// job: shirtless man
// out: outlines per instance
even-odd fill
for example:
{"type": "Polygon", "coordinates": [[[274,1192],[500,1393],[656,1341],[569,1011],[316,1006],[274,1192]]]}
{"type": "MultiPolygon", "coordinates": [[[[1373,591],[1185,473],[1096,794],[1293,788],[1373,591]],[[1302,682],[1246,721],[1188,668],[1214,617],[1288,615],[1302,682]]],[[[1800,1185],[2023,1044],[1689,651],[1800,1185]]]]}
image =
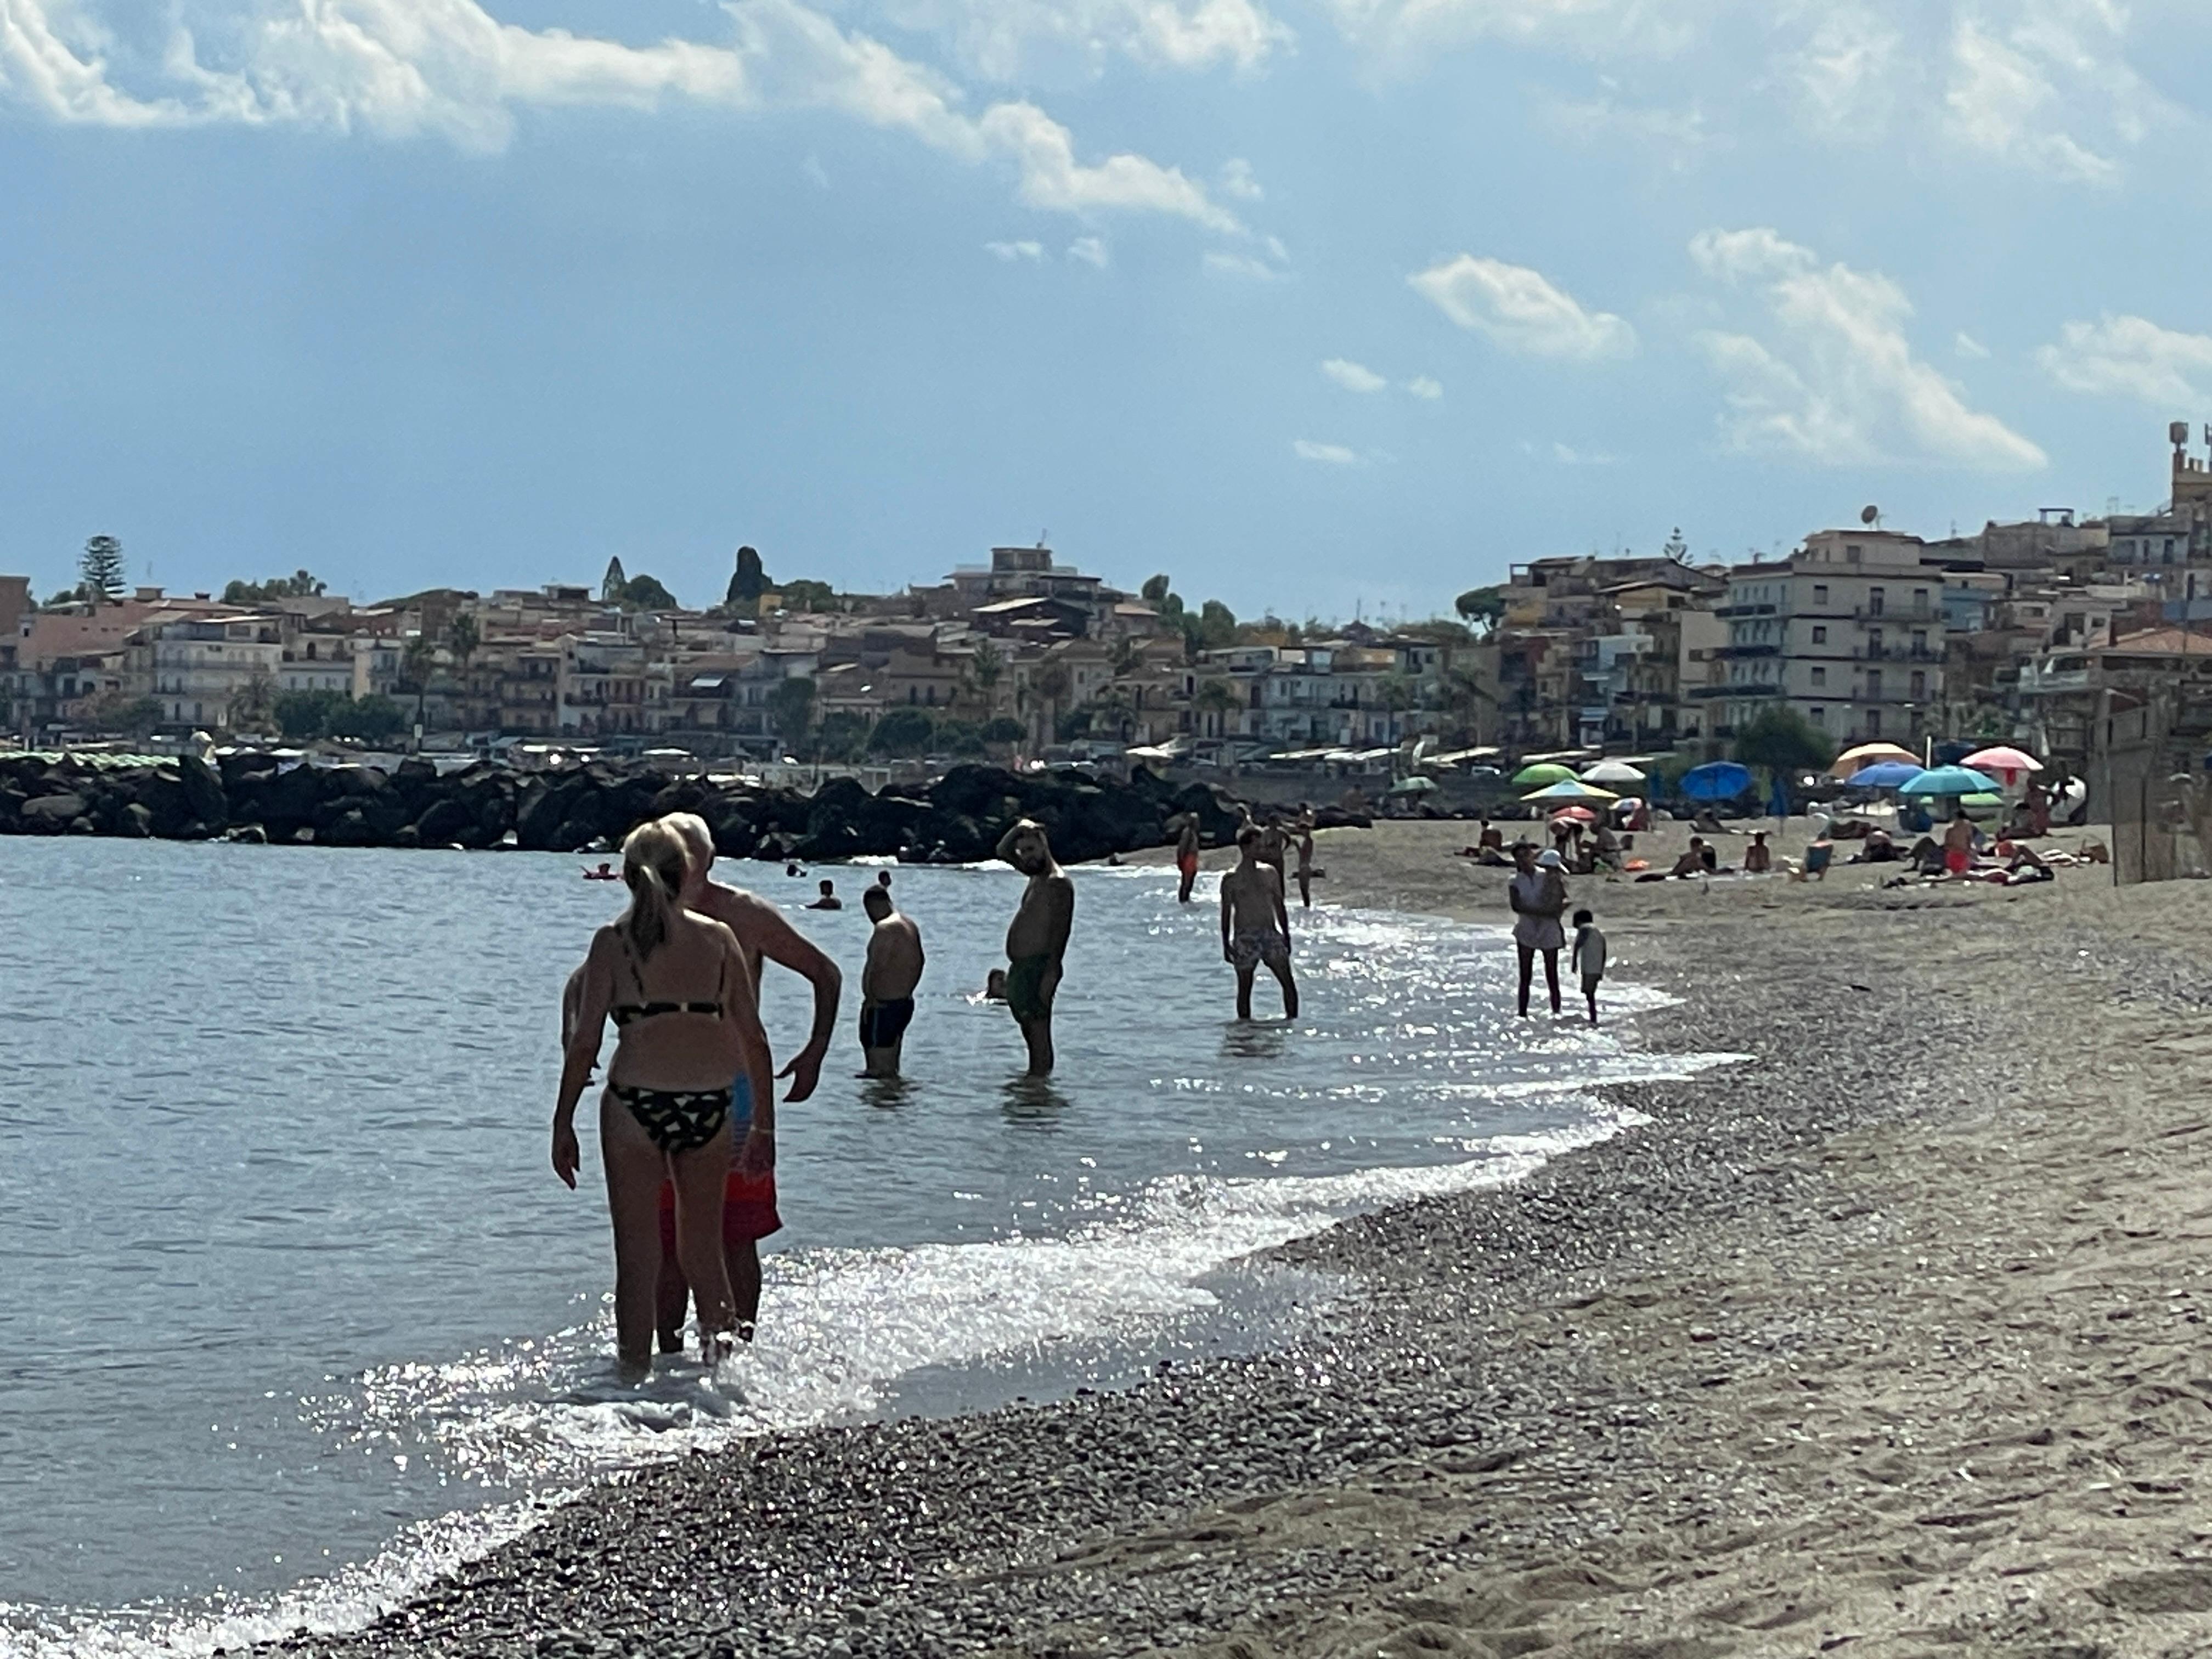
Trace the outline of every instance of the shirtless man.
{"type": "Polygon", "coordinates": [[[1177,840],[1176,863],[1180,874],[1179,902],[1188,902],[1200,867],[1200,830],[1195,815],[1183,814],[1177,840]]]}
{"type": "Polygon", "coordinates": [[[902,1039],[915,1012],[914,994],[924,969],[925,956],[918,926],[895,908],[888,886],[878,884],[864,891],[863,908],[873,924],[862,969],[859,1037],[863,1050],[866,1078],[898,1077],[902,1039]]]}
{"type": "MultiPolygon", "coordinates": [[[[686,908],[720,921],[734,934],[758,986],[763,958],[785,965],[808,981],[813,991],[813,1018],[807,1042],[778,1075],[792,1079],[786,1101],[803,1102],[814,1092],[836,1027],[842,976],[835,962],[794,929],[778,908],[743,890],[711,879],[715,853],[711,830],[696,814],[676,813],[665,820],[684,840],[690,854],[688,878],[681,896],[686,908]]],[[[724,1255],[737,1307],[740,1336],[748,1336],[757,1320],[762,1280],[757,1241],[780,1229],[774,1173],[742,1177],[733,1170],[726,1190],[723,1221],[724,1255]]],[[[688,1287],[671,1251],[664,1251],[662,1275],[657,1294],[662,1351],[679,1351],[688,1287]]],[[[751,1108],[750,1090],[741,1080],[733,1109],[733,1121],[747,1121],[751,1108]]]]}
{"type": "Polygon", "coordinates": [[[1972,862],[1976,830],[1972,820],[1962,806],[1959,806],[1943,834],[1944,859],[1947,873],[1955,877],[1966,874],[1972,862]]]}
{"type": "Polygon", "coordinates": [[[1314,875],[1314,823],[1310,809],[1303,812],[1292,829],[1297,854],[1297,879],[1301,893],[1303,908],[1311,908],[1310,884],[1314,875]]]}
{"type": "Polygon", "coordinates": [[[1256,852],[1258,860],[1273,870],[1279,883],[1287,888],[1286,859],[1288,837],[1279,822],[1271,822],[1260,830],[1260,839],[1256,852]]]}
{"type": "Polygon", "coordinates": [[[1006,984],[1006,1004],[1017,1020],[1029,1050],[1029,1075],[1042,1077],[1050,1074],[1054,1060],[1051,1034],[1052,1006],[1060,979],[1075,906],[1072,880],[1054,860],[1044,828],[1025,817],[1011,826],[996,848],[996,855],[1030,878],[1006,935],[1006,946],[1009,960],[1006,984]]]}
{"type": "Polygon", "coordinates": [[[1253,984],[1258,967],[1264,962],[1280,983],[1285,1018],[1296,1018],[1299,1000],[1291,967],[1288,921],[1281,873],[1260,858],[1264,832],[1249,824],[1238,832],[1239,864],[1222,878],[1220,924],[1224,957],[1237,970],[1238,1019],[1250,1020],[1253,984]]]}
{"type": "Polygon", "coordinates": [[[824,878],[819,882],[819,896],[805,908],[811,910],[842,910],[842,902],[835,891],[833,880],[824,878]]]}

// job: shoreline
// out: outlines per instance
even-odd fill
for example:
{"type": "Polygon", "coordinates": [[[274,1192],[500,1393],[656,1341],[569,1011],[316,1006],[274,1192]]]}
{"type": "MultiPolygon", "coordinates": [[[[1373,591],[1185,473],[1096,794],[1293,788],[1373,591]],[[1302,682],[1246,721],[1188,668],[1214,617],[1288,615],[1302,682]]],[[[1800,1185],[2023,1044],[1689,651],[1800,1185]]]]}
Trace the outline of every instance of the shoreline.
{"type": "MultiPolygon", "coordinates": [[[[1647,1048],[1743,1050],[1753,1062],[1682,1083],[1607,1088],[1651,1120],[1505,1187],[1394,1207],[1277,1249],[1272,1259],[1358,1280],[1334,1330],[1267,1355],[1164,1368],[1137,1390],[963,1417],[769,1436],[747,1455],[689,1459],[600,1489],[366,1632],[285,1642],[286,1650],[349,1654],[669,1652],[1316,1655],[1338,1651],[1525,1651],[1572,1640],[1577,1651],[1803,1652],[1840,1637],[1859,1651],[1922,1651],[1943,1615],[1974,1614],[1974,1638],[2054,1632],[2053,1595],[2083,1624],[2163,1626],[2182,1604],[2212,1608],[2212,1580],[2146,1548],[2014,1563],[1967,1583],[1968,1547],[2004,1548],[2023,1511],[2002,1505],[1893,1514],[1994,1479],[1957,1473],[1978,1462],[2070,1466],[2047,1420],[2007,1441],[1982,1401],[1969,1455],[1914,1455],[1909,1433],[1869,1455],[1863,1426],[1944,1399],[1939,1365],[1923,1398],[1893,1398],[1919,1350],[1954,1355],[1978,1279],[1948,1303],[1921,1285],[1933,1255],[1887,1278],[1853,1279],[1838,1267],[1915,1249],[1947,1223],[1997,1230],[2031,1207],[2016,1181],[1965,1197],[1915,1176],[1915,1159],[1967,1157],[1993,1176],[2038,1084],[2097,1087],[2116,1055],[2083,1052],[2081,1010],[2154,1030],[2204,1022],[2212,979],[2166,943],[2106,941],[2112,922],[2184,939],[2212,917],[2212,894],[2191,884],[2116,895],[2090,880],[2021,893],[1881,892],[1850,883],[1705,894],[1697,884],[1575,884],[1622,915],[1626,971],[1686,1000],[1641,1017],[1647,1048]],[[2023,959],[2069,963],[2002,1001],[1954,997],[1946,978],[2023,959]],[[1853,1443],[1830,1446],[1820,1425],[1850,1401],[1853,1443]],[[2106,963],[2063,957],[2087,939],[2106,947],[2106,963]],[[1848,1556],[1847,1596],[1819,1579],[1848,1556]]],[[[1494,909],[1473,872],[1439,873],[1443,826],[1402,826],[1324,843],[1342,868],[1329,897],[1363,906],[1370,890],[1426,888],[1429,913],[1494,909]]],[[[2196,1316],[2185,1300],[2142,1332],[2196,1316]]],[[[2145,1088],[2137,1106],[2170,1110],[2170,1096],[2145,1088]]]]}

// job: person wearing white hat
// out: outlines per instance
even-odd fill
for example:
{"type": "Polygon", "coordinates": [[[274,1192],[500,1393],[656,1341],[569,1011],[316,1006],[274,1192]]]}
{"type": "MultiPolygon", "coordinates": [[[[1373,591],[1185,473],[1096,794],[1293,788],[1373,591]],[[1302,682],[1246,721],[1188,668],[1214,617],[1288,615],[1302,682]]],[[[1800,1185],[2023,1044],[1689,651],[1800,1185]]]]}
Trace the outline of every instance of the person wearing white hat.
{"type": "Polygon", "coordinates": [[[1517,917],[1513,933],[1518,958],[1518,1014],[1527,1017],[1534,956],[1542,952],[1552,1012],[1556,1015],[1562,1010],[1558,957],[1565,942],[1561,919],[1569,901],[1562,858],[1554,849],[1538,854],[1534,847],[1523,842],[1514,848],[1516,869],[1508,885],[1509,903],[1517,917]]]}

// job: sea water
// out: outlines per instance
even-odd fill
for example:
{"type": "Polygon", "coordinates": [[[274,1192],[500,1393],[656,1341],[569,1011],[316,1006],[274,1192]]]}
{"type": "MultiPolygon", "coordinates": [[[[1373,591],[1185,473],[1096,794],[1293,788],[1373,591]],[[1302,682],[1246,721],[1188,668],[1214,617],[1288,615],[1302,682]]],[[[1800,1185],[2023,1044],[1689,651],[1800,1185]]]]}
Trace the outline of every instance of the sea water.
{"type": "MultiPolygon", "coordinates": [[[[611,1364],[610,1243],[588,1101],[581,1189],[562,1187],[548,1164],[560,983],[625,895],[568,857],[0,840],[0,937],[8,940],[0,1077],[0,1647],[38,1652],[189,1649],[367,1616],[443,1565],[527,1523],[531,1504],[612,1470],[775,1428],[974,1407],[1134,1376],[1158,1353],[1249,1348],[1292,1329],[1328,1287],[1238,1265],[1252,1252],[1380,1205],[1505,1179],[1619,1126],[1590,1083],[1685,1074],[1711,1058],[1644,1054],[1617,1028],[1511,1017],[1511,953],[1502,931],[1328,908],[1292,914],[1304,1006],[1289,1022],[1263,969],[1250,1024],[1236,1022],[1212,877],[1182,906],[1167,870],[1082,868],[1049,1083],[1029,1080],[1012,1017],[979,995],[1021,887],[1010,870],[895,868],[893,894],[921,927],[929,957],[899,1084],[860,1081],[853,1029],[872,867],[726,866],[777,903],[844,968],[848,997],[819,1091],[781,1114],[781,1232],[771,1241],[760,1340],[715,1376],[679,1362],[637,1390],[618,1386],[611,1364]],[[847,908],[807,911],[820,875],[836,879],[847,908]]],[[[809,988],[771,964],[763,994],[779,1065],[808,1029],[809,988]]],[[[1620,981],[1605,993],[1614,1014],[1656,1000],[1620,981]]]]}

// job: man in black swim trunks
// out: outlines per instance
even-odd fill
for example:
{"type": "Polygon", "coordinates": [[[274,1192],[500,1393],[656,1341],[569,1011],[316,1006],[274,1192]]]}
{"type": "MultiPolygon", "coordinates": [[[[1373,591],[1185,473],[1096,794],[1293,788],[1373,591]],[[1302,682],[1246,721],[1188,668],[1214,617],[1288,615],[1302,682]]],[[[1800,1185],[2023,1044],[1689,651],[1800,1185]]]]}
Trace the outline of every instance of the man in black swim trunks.
{"type": "Polygon", "coordinates": [[[862,1004],[858,1031],[865,1058],[865,1077],[893,1079],[899,1074],[902,1040],[915,1012],[914,994],[924,969],[925,954],[917,924],[895,908],[889,887],[878,884],[864,890],[863,907],[873,924],[861,974],[862,1004]]]}

